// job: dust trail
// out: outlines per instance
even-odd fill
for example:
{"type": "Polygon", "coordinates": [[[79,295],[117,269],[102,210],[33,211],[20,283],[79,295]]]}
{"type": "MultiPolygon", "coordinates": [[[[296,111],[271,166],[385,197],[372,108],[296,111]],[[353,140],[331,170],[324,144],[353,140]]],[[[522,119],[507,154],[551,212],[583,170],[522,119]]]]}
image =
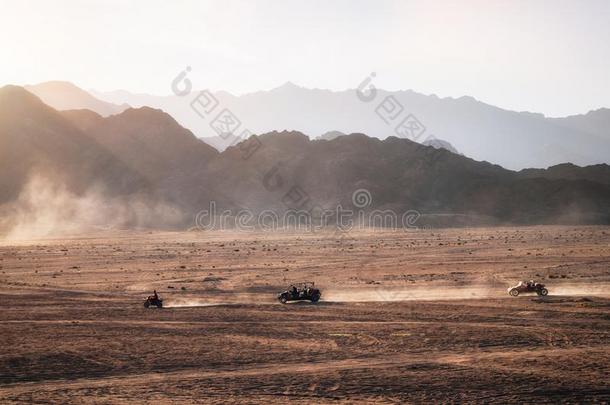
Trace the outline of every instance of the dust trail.
{"type": "Polygon", "coordinates": [[[23,189],[15,201],[0,206],[0,238],[9,241],[29,240],[50,237],[59,237],[113,229],[163,228],[179,225],[184,219],[183,213],[178,208],[149,196],[136,194],[127,196],[109,196],[101,185],[92,185],[83,193],[77,194],[69,190],[66,185],[40,175],[33,175],[23,189]]]}
{"type": "Polygon", "coordinates": [[[231,305],[235,305],[238,303],[216,302],[211,302],[200,299],[167,299],[164,303],[164,308],[178,308],[201,307],[224,306],[231,305]]]}
{"type": "Polygon", "coordinates": [[[601,283],[597,284],[578,285],[554,286],[546,284],[549,290],[549,295],[576,296],[589,296],[610,297],[610,283],[601,283]]]}
{"type": "MultiPolygon", "coordinates": [[[[401,287],[358,288],[332,289],[323,289],[321,302],[333,303],[367,302],[429,301],[444,300],[457,300],[498,298],[515,299],[514,297],[510,297],[505,286],[498,286],[492,287],[480,285],[466,287],[452,286],[418,287],[407,288],[401,287]]],[[[201,307],[273,304],[278,303],[271,294],[263,299],[257,295],[237,292],[216,297],[200,298],[192,297],[172,298],[168,297],[164,301],[164,308],[178,308],[201,307]]],[[[549,292],[549,296],[587,296],[610,297],[610,283],[601,283],[599,284],[547,285],[549,292]]],[[[535,297],[535,293],[522,296],[535,297]]]]}
{"type": "Polygon", "coordinates": [[[170,297],[164,298],[164,308],[178,308],[201,307],[226,306],[235,306],[268,303],[267,301],[271,302],[271,300],[264,300],[256,299],[248,294],[237,293],[233,294],[223,294],[223,296],[214,296],[206,298],[188,297],[170,297]]]}
{"type": "MultiPolygon", "coordinates": [[[[433,287],[427,288],[423,287],[405,288],[360,288],[340,290],[327,290],[323,292],[323,300],[327,302],[372,302],[395,301],[414,301],[453,300],[495,298],[510,298],[507,292],[507,288],[497,287],[492,288],[484,286],[474,286],[470,287],[433,287]]],[[[557,285],[547,284],[550,296],[587,296],[610,297],[610,284],[606,283],[596,284],[557,285]]]]}
{"type": "Polygon", "coordinates": [[[323,300],[329,302],[372,302],[383,301],[446,300],[477,299],[497,297],[507,294],[501,290],[496,290],[485,287],[470,287],[466,288],[458,287],[436,287],[426,288],[418,287],[416,288],[376,288],[364,289],[364,288],[340,290],[328,290],[323,293],[323,300]]]}

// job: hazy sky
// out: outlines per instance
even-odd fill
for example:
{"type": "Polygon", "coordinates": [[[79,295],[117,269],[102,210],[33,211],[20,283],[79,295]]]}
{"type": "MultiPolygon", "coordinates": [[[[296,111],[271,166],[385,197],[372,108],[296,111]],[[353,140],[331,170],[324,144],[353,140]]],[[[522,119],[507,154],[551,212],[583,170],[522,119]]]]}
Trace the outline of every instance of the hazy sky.
{"type": "Polygon", "coordinates": [[[110,90],[119,89],[156,94],[170,94],[170,81],[187,66],[192,66],[191,78],[196,88],[223,89],[236,94],[273,88],[287,81],[307,87],[337,89],[355,88],[370,72],[377,72],[376,86],[390,90],[409,89],[442,97],[471,95],[480,100],[509,109],[534,111],[556,116],[580,113],[604,106],[610,108],[610,1],[495,1],[491,0],[471,1],[294,1],[290,0],[210,1],[48,1],[0,0],[0,83],[31,84],[48,80],[69,80],[86,89],[110,90]]]}

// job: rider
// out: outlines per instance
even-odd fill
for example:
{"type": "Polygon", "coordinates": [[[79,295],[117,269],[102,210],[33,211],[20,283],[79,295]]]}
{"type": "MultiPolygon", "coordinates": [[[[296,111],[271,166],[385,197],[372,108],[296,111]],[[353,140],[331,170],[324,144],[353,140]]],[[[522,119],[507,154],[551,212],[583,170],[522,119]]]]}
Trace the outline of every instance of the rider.
{"type": "Polygon", "coordinates": [[[159,298],[157,293],[155,289],[153,292],[153,296],[154,300],[158,300],[159,298]]]}

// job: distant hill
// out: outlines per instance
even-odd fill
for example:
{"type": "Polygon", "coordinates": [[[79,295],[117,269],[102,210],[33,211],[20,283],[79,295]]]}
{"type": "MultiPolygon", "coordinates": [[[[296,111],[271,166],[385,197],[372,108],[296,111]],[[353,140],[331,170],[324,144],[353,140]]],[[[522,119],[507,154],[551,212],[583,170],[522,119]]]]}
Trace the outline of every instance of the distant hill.
{"type": "Polygon", "coordinates": [[[249,206],[257,210],[270,209],[280,211],[288,209],[282,198],[292,186],[297,186],[306,193],[310,202],[325,207],[352,206],[352,193],[358,189],[367,189],[373,199],[368,209],[392,209],[398,212],[417,210],[437,226],[463,224],[536,223],[575,222],[609,223],[610,219],[610,186],[583,180],[547,179],[544,173],[527,177],[485,162],[480,162],[440,149],[393,137],[381,141],[361,134],[354,134],[333,139],[311,141],[300,132],[271,132],[258,137],[262,145],[261,149],[248,160],[241,159],[238,147],[229,148],[212,162],[209,172],[212,177],[220,179],[222,175],[223,192],[234,202],[247,202],[249,206]],[[273,173],[275,167],[284,186],[270,192],[263,186],[265,174],[273,173]]]}
{"type": "Polygon", "coordinates": [[[87,110],[75,110],[61,112],[65,117],[112,153],[131,169],[143,177],[156,188],[157,192],[173,202],[182,203],[189,200],[192,205],[202,195],[209,191],[206,187],[205,169],[207,165],[218,153],[215,149],[196,137],[188,130],[182,127],[170,116],[162,111],[146,107],[135,109],[129,109],[119,114],[104,118],[87,110]]]}
{"type": "Polygon", "coordinates": [[[61,112],[65,117],[102,145],[113,153],[134,170],[153,181],[163,177],[175,176],[177,172],[196,172],[205,167],[210,159],[218,154],[216,150],[197,138],[188,130],[179,125],[172,117],[162,111],[146,107],[134,109],[130,108],[119,114],[104,118],[87,110],[76,110],[61,112]]]}
{"type": "Polygon", "coordinates": [[[610,166],[606,164],[594,165],[585,167],[581,167],[567,163],[551,167],[546,170],[536,169],[526,169],[519,172],[522,177],[533,178],[543,178],[555,180],[561,179],[580,180],[585,180],[603,184],[610,185],[610,166]]]}
{"type": "MultiPolygon", "coordinates": [[[[367,103],[358,98],[355,90],[336,91],[309,89],[289,83],[274,89],[237,96],[221,91],[214,93],[220,108],[227,108],[253,133],[265,133],[275,130],[295,130],[315,138],[330,131],[346,133],[362,133],[382,139],[396,135],[395,128],[401,119],[412,113],[425,128],[424,134],[415,141],[422,142],[430,135],[449,143],[458,151],[477,160],[493,162],[509,169],[544,168],[562,163],[569,162],[582,166],[610,162],[610,127],[604,124],[605,110],[598,114],[587,114],[586,123],[576,117],[563,121],[538,114],[505,110],[476,100],[470,97],[441,98],[408,90],[391,92],[379,89],[374,101],[367,103]],[[397,120],[385,122],[377,113],[379,104],[388,97],[392,97],[401,104],[396,110],[402,111],[397,120]]],[[[197,92],[185,97],[171,96],[152,96],[121,91],[109,93],[94,93],[97,97],[116,103],[128,103],[134,106],[146,105],[164,110],[199,137],[217,136],[210,126],[211,117],[203,119],[191,109],[190,102],[197,92]]]]}
{"type": "MultiPolygon", "coordinates": [[[[290,209],[354,209],[354,191],[363,189],[370,198],[361,210],[393,210],[399,214],[415,210],[422,216],[416,226],[463,226],[513,224],[580,223],[610,224],[610,178],[608,165],[581,167],[567,163],[545,170],[531,169],[516,172],[450,152],[447,148],[423,145],[407,139],[389,137],[383,140],[358,133],[314,140],[297,131],[285,131],[254,135],[219,152],[196,137],[163,111],[147,107],[131,109],[107,118],[88,110],[57,111],[20,87],[8,86],[0,89],[0,210],[4,215],[0,225],[9,215],[2,208],[16,201],[34,174],[43,174],[50,182],[62,184],[73,196],[86,195],[92,188],[104,191],[93,206],[88,199],[78,203],[81,208],[110,206],[112,215],[127,212],[131,217],[151,202],[156,208],[144,211],[147,221],[130,222],[150,226],[163,226],[166,207],[170,207],[173,226],[190,226],[196,213],[215,203],[219,211],[227,209],[234,213],[246,209],[255,214],[269,209],[280,215],[290,209]],[[144,200],[127,198],[133,195],[144,196],[144,200]]],[[[75,197],[64,197],[58,204],[70,205],[75,197]]]]}
{"type": "Polygon", "coordinates": [[[606,108],[602,108],[580,115],[576,115],[560,118],[549,118],[548,120],[556,124],[573,130],[582,131],[610,141],[610,109],[606,108]]]}
{"type": "Polygon", "coordinates": [[[149,186],[144,178],[132,170],[112,153],[95,141],[87,136],[57,111],[43,103],[40,99],[21,87],[13,86],[0,87],[0,190],[0,204],[15,199],[33,174],[41,174],[57,178],[73,192],[82,193],[94,185],[99,185],[111,195],[124,195],[144,190],[149,186]]]}
{"type": "Polygon", "coordinates": [[[423,145],[427,146],[431,146],[437,149],[443,148],[451,152],[456,154],[460,154],[455,147],[448,142],[437,138],[430,138],[422,142],[423,145]]]}
{"type": "Polygon", "coordinates": [[[242,140],[236,136],[232,134],[223,134],[222,137],[218,135],[214,136],[199,138],[200,139],[207,144],[211,146],[218,151],[221,152],[225,150],[230,146],[240,142],[242,140]]]}
{"type": "Polygon", "coordinates": [[[119,113],[130,107],[123,103],[119,105],[103,101],[96,98],[89,93],[69,82],[61,81],[50,81],[34,85],[25,86],[25,89],[39,97],[44,102],[57,110],[86,109],[93,111],[103,116],[107,116],[119,113]]]}
{"type": "Polygon", "coordinates": [[[332,140],[338,137],[342,136],[346,136],[347,134],[344,133],[339,131],[329,131],[315,138],[317,140],[332,140]]]}
{"type": "MultiPolygon", "coordinates": [[[[435,147],[437,149],[443,148],[453,153],[460,154],[450,143],[434,137],[427,137],[424,141],[420,142],[422,145],[435,147]]],[[[332,140],[341,136],[345,136],[348,135],[339,131],[330,131],[314,139],[319,140],[332,140]]]]}

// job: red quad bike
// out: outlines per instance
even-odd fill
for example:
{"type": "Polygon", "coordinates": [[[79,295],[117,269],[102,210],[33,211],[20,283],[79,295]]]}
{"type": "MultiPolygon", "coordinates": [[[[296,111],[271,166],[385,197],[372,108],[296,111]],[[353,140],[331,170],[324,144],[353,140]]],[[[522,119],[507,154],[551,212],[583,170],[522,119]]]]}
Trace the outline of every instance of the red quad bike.
{"type": "Polygon", "coordinates": [[[313,282],[306,282],[292,285],[285,291],[277,295],[277,297],[280,303],[284,304],[289,301],[309,301],[315,303],[319,301],[321,297],[321,293],[319,289],[315,287],[313,282]]]}
{"type": "Polygon", "coordinates": [[[155,306],[158,308],[162,308],[163,306],[163,300],[157,296],[151,295],[152,296],[148,296],[144,303],[144,308],[148,308],[151,306],[155,306]]]}
{"type": "Polygon", "coordinates": [[[544,284],[538,283],[532,281],[526,282],[521,280],[516,286],[508,288],[508,292],[511,296],[515,297],[522,293],[535,293],[539,296],[544,296],[548,295],[548,290],[546,289],[544,284]]]}

